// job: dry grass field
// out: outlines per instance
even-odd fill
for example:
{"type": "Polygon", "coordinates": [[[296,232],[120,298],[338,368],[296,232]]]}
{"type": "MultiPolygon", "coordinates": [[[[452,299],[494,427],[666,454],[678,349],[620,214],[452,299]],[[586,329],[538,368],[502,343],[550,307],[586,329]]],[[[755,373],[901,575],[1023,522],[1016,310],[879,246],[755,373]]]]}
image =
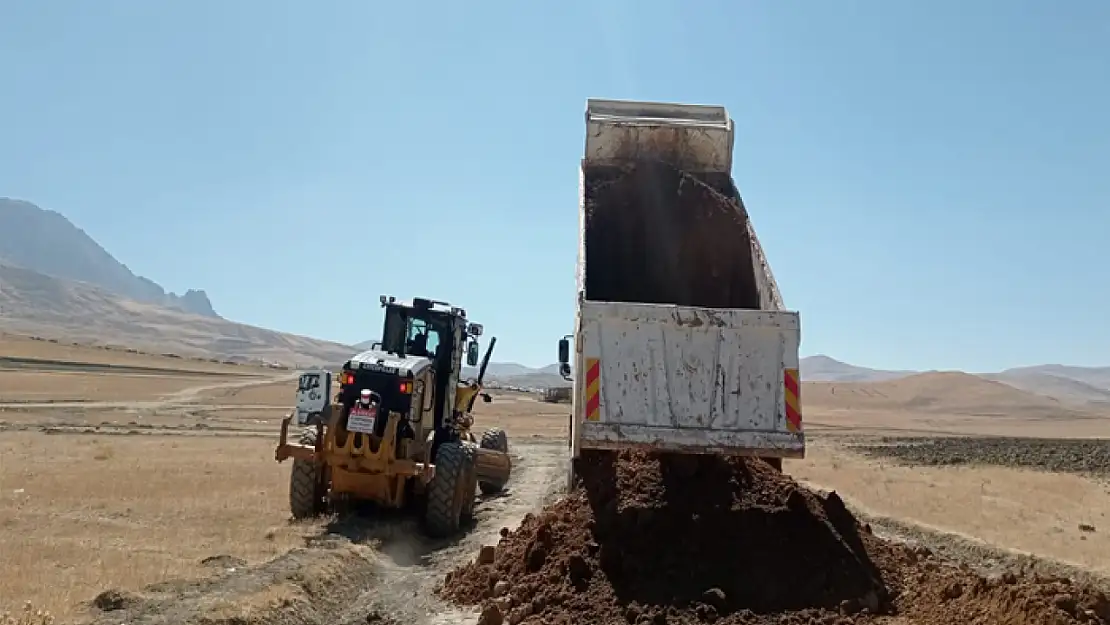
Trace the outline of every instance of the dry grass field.
{"type": "Polygon", "coordinates": [[[304,529],[287,523],[286,476],[272,460],[272,442],[260,439],[233,440],[217,437],[131,436],[47,436],[37,433],[17,432],[0,435],[0,548],[5,564],[0,580],[0,596],[13,603],[28,599],[66,617],[101,591],[111,588],[135,588],[167,578],[198,576],[205,573],[204,558],[226,554],[252,562],[272,557],[300,543],[304,529]]]}
{"type": "Polygon", "coordinates": [[[870,514],[907,521],[920,526],[956,534],[1023,553],[1036,554],[1089,569],[1110,577],[1110,508],[1110,487],[1106,482],[1074,474],[1046,472],[1002,466],[903,466],[887,460],[866,458],[836,445],[818,444],[811,447],[805,460],[787,462],[786,471],[813,486],[837,491],[855,507],[870,514]]]}
{"type": "MultiPolygon", "coordinates": [[[[106,588],[135,589],[167,579],[203,577],[220,568],[269,560],[322,531],[318,524],[290,524],[287,509],[288,463],[279,466],[272,458],[278,423],[292,401],[293,385],[287,372],[3,337],[0,343],[0,551],[7,566],[0,568],[0,611],[17,609],[27,600],[64,618],[81,618],[90,600],[106,588]],[[205,558],[228,556],[205,565],[205,558]]],[[[833,488],[864,511],[1076,564],[1110,575],[1104,554],[1110,552],[1110,499],[1104,479],[1086,474],[1037,471],[969,462],[955,466],[921,466],[852,449],[854,444],[890,435],[978,434],[1069,438],[1110,437],[1110,418],[961,374],[929,374],[871,384],[805,384],[802,400],[812,447],[807,460],[787,462],[786,471],[819,487],[833,488]]],[[[542,403],[520,393],[497,393],[492,404],[476,404],[477,427],[503,426],[518,443],[565,440],[569,405],[542,403]]]]}

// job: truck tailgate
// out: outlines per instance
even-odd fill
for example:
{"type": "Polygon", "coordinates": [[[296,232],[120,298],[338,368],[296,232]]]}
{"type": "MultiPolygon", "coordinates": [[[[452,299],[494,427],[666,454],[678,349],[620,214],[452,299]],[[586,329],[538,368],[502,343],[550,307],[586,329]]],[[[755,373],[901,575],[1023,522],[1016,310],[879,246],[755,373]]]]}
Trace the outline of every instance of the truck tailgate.
{"type": "Polygon", "coordinates": [[[580,306],[577,364],[572,440],[575,447],[615,449],[641,447],[662,451],[795,458],[804,457],[805,445],[801,422],[798,358],[800,324],[797,312],[701,308],[666,305],[585,301],[580,306]]]}

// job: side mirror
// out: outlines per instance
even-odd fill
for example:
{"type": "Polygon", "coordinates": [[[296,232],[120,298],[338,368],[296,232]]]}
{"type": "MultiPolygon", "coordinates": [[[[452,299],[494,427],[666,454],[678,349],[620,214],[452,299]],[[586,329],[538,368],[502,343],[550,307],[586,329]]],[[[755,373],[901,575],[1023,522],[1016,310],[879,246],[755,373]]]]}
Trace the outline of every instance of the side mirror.
{"type": "Polygon", "coordinates": [[[571,372],[571,366],[566,362],[560,364],[559,372],[561,376],[565,379],[569,380],[571,372]]]}
{"type": "Polygon", "coordinates": [[[473,341],[468,344],[467,355],[467,364],[470,366],[474,366],[478,365],[480,356],[478,342],[473,341]]]}
{"type": "Polygon", "coordinates": [[[559,341],[558,348],[558,360],[560,364],[564,364],[569,363],[570,357],[570,350],[569,339],[564,338],[559,341]]]}

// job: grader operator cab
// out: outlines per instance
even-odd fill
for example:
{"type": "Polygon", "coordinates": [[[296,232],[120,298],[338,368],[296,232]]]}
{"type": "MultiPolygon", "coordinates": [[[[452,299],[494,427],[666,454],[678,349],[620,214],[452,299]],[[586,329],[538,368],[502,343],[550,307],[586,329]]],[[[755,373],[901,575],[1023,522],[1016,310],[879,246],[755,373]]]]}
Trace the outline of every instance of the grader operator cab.
{"type": "Polygon", "coordinates": [[[421,510],[428,534],[439,537],[452,534],[473,514],[477,488],[488,494],[502,490],[511,473],[506,433],[498,427],[486,431],[478,441],[472,432],[471,411],[478,396],[488,403],[492,398],[482,391],[482,383],[496,339],[491,339],[475,380],[462,380],[463,356],[468,366],[478,366],[482,325],[468,322],[465,310],[443,302],[419,298],[407,303],[385,295],[380,300],[385,312],[382,340],[346,362],[338,376],[338,391],[333,395],[332,372],[318,369],[302,372],[298,385],[296,410],[283,420],[276,460],[293,459],[289,496],[292,515],[297,519],[324,513],[347,501],[368,501],[385,508],[421,510]],[[304,428],[298,445],[287,441],[289,424],[294,419],[304,428]]]}

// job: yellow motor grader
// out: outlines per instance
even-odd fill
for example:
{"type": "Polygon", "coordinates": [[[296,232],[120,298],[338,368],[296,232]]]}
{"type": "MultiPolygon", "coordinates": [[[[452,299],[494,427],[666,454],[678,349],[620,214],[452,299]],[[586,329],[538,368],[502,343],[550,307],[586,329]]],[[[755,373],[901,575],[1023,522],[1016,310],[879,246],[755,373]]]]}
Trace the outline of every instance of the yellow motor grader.
{"type": "Polygon", "coordinates": [[[385,508],[420,510],[428,534],[440,538],[458,532],[461,522],[473,516],[477,488],[490,495],[502,490],[511,474],[507,435],[499,427],[486,430],[478,440],[471,430],[473,405],[479,396],[487,403],[492,401],[481,385],[497,338],[491,338],[475,380],[462,380],[463,356],[470,367],[478,365],[481,325],[468,322],[464,309],[442,302],[417,297],[408,303],[386,295],[379,299],[385,311],[382,340],[345,363],[338,375],[338,392],[333,395],[332,372],[322,369],[303,371],[299,378],[296,409],[283,420],[276,455],[278,463],[292,457],[289,498],[293,518],[303,518],[330,512],[341,502],[368,501],[385,508]],[[288,442],[288,428],[294,420],[303,428],[298,444],[288,442]]]}

